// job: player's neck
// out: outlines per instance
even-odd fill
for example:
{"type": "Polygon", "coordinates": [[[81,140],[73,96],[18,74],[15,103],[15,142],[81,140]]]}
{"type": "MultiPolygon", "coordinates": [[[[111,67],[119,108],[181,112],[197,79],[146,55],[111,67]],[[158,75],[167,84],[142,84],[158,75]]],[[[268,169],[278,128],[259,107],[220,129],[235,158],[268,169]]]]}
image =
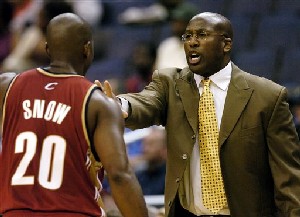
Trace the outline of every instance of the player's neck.
{"type": "Polygon", "coordinates": [[[47,71],[54,74],[78,74],[74,69],[66,64],[50,64],[50,65],[44,68],[47,71]]]}

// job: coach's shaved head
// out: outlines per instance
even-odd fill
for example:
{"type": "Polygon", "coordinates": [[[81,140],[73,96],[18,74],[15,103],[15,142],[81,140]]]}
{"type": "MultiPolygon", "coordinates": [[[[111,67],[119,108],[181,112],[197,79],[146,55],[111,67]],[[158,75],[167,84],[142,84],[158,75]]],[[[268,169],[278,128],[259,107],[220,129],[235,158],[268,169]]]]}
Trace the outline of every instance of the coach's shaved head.
{"type": "Polygon", "coordinates": [[[92,61],[94,56],[92,36],[92,31],[89,25],[81,18],[75,14],[71,13],[64,13],[53,18],[49,23],[47,28],[46,41],[46,48],[50,58],[50,67],[56,67],[56,64],[66,63],[70,65],[74,71],[80,74],[84,75],[92,61]]]}

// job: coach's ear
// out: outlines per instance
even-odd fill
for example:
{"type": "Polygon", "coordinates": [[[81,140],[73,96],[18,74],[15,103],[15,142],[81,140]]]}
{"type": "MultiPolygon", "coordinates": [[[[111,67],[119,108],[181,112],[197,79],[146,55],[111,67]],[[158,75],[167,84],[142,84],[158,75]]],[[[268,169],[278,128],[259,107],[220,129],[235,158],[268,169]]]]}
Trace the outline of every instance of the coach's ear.
{"type": "Polygon", "coordinates": [[[228,37],[225,37],[224,40],[224,52],[226,53],[231,51],[232,47],[232,39],[228,37]]]}

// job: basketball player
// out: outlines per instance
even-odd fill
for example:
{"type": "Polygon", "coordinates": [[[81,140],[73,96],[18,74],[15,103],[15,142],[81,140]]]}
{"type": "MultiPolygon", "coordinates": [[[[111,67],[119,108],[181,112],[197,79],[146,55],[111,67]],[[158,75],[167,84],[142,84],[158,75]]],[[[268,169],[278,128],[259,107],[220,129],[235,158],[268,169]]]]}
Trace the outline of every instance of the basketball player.
{"type": "Polygon", "coordinates": [[[3,115],[3,143],[0,159],[0,212],[5,217],[19,216],[26,217],[41,217],[45,216],[70,217],[105,216],[105,210],[101,203],[100,195],[102,178],[104,169],[106,170],[115,202],[124,217],[147,217],[147,210],[140,187],[129,165],[123,138],[124,125],[121,111],[118,105],[106,96],[93,84],[83,77],[92,61],[94,53],[91,28],[80,17],[71,13],[66,13],[53,18],[48,25],[46,39],[46,50],[50,58],[50,66],[29,70],[17,75],[13,73],[3,73],[0,77],[0,105],[3,115]]]}

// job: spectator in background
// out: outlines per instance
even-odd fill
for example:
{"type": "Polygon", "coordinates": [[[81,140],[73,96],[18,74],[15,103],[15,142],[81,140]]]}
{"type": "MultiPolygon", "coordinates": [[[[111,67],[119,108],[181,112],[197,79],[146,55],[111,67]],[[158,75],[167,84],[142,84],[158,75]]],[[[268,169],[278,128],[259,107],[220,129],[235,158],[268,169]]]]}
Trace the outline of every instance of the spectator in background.
{"type": "Polygon", "coordinates": [[[13,43],[12,41],[13,46],[15,46],[19,39],[26,29],[28,27],[34,23],[42,6],[44,0],[8,0],[8,1],[13,7],[13,15],[12,19],[10,23],[10,30],[13,36],[13,43]]]}
{"type": "Polygon", "coordinates": [[[104,10],[102,3],[102,0],[91,0],[85,1],[75,0],[77,1],[71,0],[67,0],[67,2],[71,4],[74,10],[74,14],[75,13],[80,16],[84,19],[90,24],[93,29],[97,28],[97,27],[100,23],[103,16],[104,10]]]}
{"type": "Polygon", "coordinates": [[[140,91],[150,82],[152,73],[154,68],[154,64],[156,57],[156,47],[153,43],[145,41],[139,41],[134,48],[131,56],[130,61],[125,71],[130,73],[130,74],[126,76],[125,85],[124,90],[125,88],[125,92],[138,92],[140,91]]]}
{"type": "Polygon", "coordinates": [[[159,23],[164,22],[169,20],[173,10],[182,5],[180,4],[184,4],[187,2],[184,0],[157,0],[156,2],[147,7],[131,7],[127,8],[124,12],[119,15],[119,22],[123,24],[148,24],[159,23]]]}
{"type": "Polygon", "coordinates": [[[2,0],[0,3],[0,67],[1,65],[3,60],[8,56],[11,51],[12,47],[12,36],[11,32],[9,28],[9,25],[12,19],[13,15],[13,6],[6,0],[2,0]]]}
{"type": "Polygon", "coordinates": [[[17,44],[8,57],[4,59],[2,66],[2,71],[9,71],[20,72],[32,68],[48,64],[48,57],[45,51],[45,35],[46,27],[49,21],[54,17],[62,13],[69,12],[73,12],[72,6],[68,3],[64,1],[53,1],[49,0],[44,2],[43,6],[38,13],[37,22],[26,29],[19,39],[17,44]]]}
{"type": "Polygon", "coordinates": [[[149,134],[142,140],[142,157],[143,163],[136,167],[136,175],[141,186],[144,195],[163,195],[164,193],[165,176],[166,170],[166,158],[167,154],[166,139],[166,135],[164,127],[159,127],[155,126],[150,128],[149,134]]]}
{"type": "MultiPolygon", "coordinates": [[[[142,189],[144,195],[164,195],[165,184],[166,162],[167,151],[166,142],[166,133],[164,128],[160,126],[153,126],[147,129],[141,134],[145,134],[145,137],[141,139],[142,153],[133,157],[129,157],[130,162],[131,166],[135,169],[137,178],[142,189]]],[[[109,184],[106,176],[103,183],[104,191],[102,192],[102,196],[105,207],[111,211],[108,213],[115,213],[115,216],[119,216],[119,212],[111,195],[109,184]]],[[[164,208],[160,208],[154,207],[148,205],[149,216],[157,217],[161,216],[164,212],[164,208]]],[[[132,145],[133,144],[128,144],[127,148],[132,145]]]]}
{"type": "Polygon", "coordinates": [[[155,65],[155,69],[159,69],[173,67],[183,68],[187,66],[186,58],[183,45],[183,41],[181,39],[182,34],[185,32],[185,29],[189,21],[196,13],[196,8],[194,5],[187,3],[182,3],[172,11],[171,16],[171,21],[170,21],[172,36],[165,39],[159,44],[157,51],[157,56],[155,65]]]}

